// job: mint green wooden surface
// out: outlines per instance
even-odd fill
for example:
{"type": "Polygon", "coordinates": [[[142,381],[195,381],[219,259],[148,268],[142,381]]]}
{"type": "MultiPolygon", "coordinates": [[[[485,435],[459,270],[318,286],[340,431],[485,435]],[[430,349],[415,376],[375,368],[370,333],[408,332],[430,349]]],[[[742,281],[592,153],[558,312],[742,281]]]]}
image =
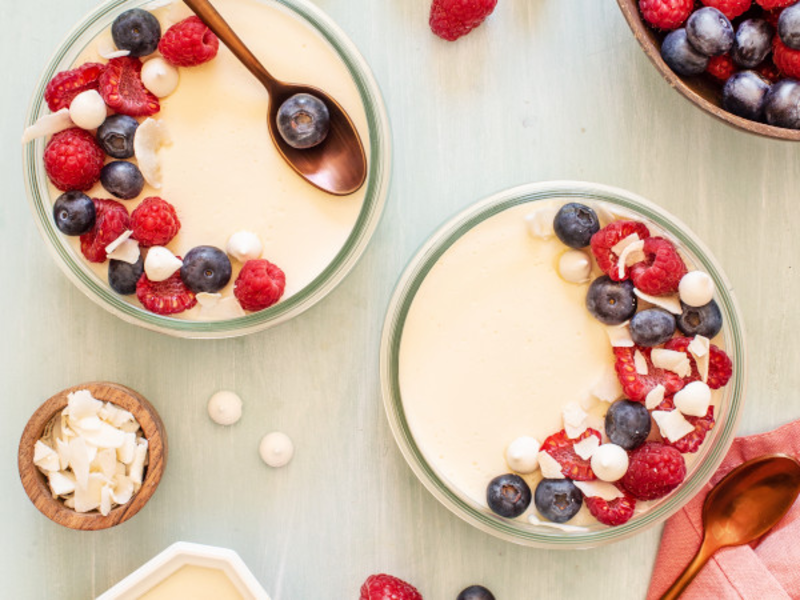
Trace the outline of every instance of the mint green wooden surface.
{"type": "Polygon", "coordinates": [[[378,379],[377,354],[383,315],[396,279],[411,254],[446,217],[486,195],[520,183],[551,179],[584,179],[627,188],[669,209],[703,238],[728,272],[743,310],[750,353],[750,384],[740,432],[752,434],[800,417],[798,347],[800,146],[748,136],[711,119],[670,90],[646,60],[612,0],[501,0],[491,20],[468,37],[448,45],[427,30],[428,0],[316,0],[352,38],[373,68],[384,93],[394,132],[394,177],[384,217],[363,259],[342,285],[323,302],[287,325],[242,339],[209,342],[178,340],[138,329],[111,316],[75,290],[51,260],[30,216],[22,181],[19,138],[29,97],[43,65],[68,30],[95,5],[94,0],[2,0],[1,175],[0,227],[3,436],[0,440],[0,597],[18,599],[83,599],[98,594],[173,542],[183,540],[235,548],[275,600],[347,600],[357,598],[360,584],[371,572],[390,571],[415,583],[428,600],[453,600],[461,588],[480,581],[501,600],[540,598],[644,598],[660,536],[658,529],[601,550],[554,552],[512,546],[474,530],[440,506],[415,479],[395,446],[384,417],[378,379]],[[40,515],[25,496],[16,473],[16,448],[24,423],[43,400],[64,387],[96,378],[117,381],[141,391],[159,409],[170,435],[170,459],[161,488],[138,516],[111,531],[83,533],[63,529],[40,515]],[[287,469],[271,470],[261,463],[256,449],[262,435],[279,428],[295,439],[296,457],[287,469]],[[245,401],[243,421],[227,430],[208,421],[206,398],[222,388],[235,389],[245,401]]]}

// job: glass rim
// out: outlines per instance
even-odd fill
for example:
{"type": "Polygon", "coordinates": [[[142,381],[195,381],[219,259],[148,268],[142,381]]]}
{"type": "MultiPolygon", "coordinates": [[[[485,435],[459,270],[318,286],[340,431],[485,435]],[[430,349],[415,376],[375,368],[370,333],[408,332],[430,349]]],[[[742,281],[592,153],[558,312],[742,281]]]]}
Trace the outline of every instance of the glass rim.
{"type": "Polygon", "coordinates": [[[553,181],[523,185],[496,193],[470,206],[449,219],[432,234],[410,260],[399,279],[387,309],[380,346],[380,377],[384,407],[394,438],[406,461],[422,484],[450,511],[480,530],[502,539],[523,545],[553,549],[569,549],[586,548],[623,540],[658,524],[679,510],[701,490],[718,468],[733,441],[745,395],[747,370],[742,319],[729,282],[709,250],[685,224],[648,200],[620,188],[580,181],[553,181]],[[686,480],[677,490],[625,524],[614,527],[598,525],[594,531],[564,532],[515,520],[504,519],[450,488],[447,483],[425,459],[414,439],[405,417],[399,383],[399,351],[405,320],[416,293],[430,270],[447,249],[479,223],[514,206],[550,199],[578,200],[603,202],[636,212],[654,223],[688,250],[697,267],[705,270],[713,278],[717,291],[717,299],[723,314],[726,349],[735,365],[734,373],[726,388],[709,444],[705,444],[686,480]]]}
{"type": "MultiPolygon", "coordinates": [[[[391,173],[392,146],[389,120],[380,89],[369,66],[352,41],[327,14],[307,0],[257,0],[287,10],[305,22],[332,47],[346,67],[357,89],[365,112],[370,143],[365,197],[354,226],[344,243],[332,260],[309,284],[288,298],[267,309],[231,319],[212,321],[195,321],[154,314],[130,302],[115,293],[76,257],[68,242],[52,221],[52,207],[43,160],[45,139],[40,137],[23,146],[23,170],[26,193],[37,228],[53,258],[72,283],[93,301],[125,321],[148,329],[183,338],[221,338],[245,335],[277,325],[296,316],[310,308],[330,293],[353,268],[363,254],[377,227],[387,199],[391,173]]],[[[67,34],[49,60],[35,88],[26,117],[26,127],[48,112],[44,97],[44,89],[55,73],[68,67],[80,51],[123,10],[152,4],[154,0],[112,0],[91,11],[67,34]]]]}

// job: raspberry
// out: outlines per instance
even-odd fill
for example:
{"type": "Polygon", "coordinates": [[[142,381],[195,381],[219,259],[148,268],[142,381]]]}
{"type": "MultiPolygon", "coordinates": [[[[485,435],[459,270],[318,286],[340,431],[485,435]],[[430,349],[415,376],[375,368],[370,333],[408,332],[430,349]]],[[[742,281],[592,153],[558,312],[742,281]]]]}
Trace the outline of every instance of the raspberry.
{"type": "Polygon", "coordinates": [[[639,0],[639,8],[645,20],[654,27],[665,30],[672,30],[680,27],[683,23],[691,14],[694,8],[694,0],[639,0]]]}
{"type": "Polygon", "coordinates": [[[133,232],[132,237],[140,242],[141,246],[146,247],[160,245],[165,245],[171,241],[180,229],[181,225],[175,210],[171,204],[159,197],[146,197],[131,215],[131,228],[133,232]]]}
{"type": "Polygon", "coordinates": [[[682,277],[687,273],[687,268],[672,242],[661,237],[652,237],[645,240],[643,251],[646,257],[644,261],[631,265],[630,276],[634,286],[643,292],[655,296],[667,295],[678,291],[678,286],[682,277]]]}
{"type": "Polygon", "coordinates": [[[783,8],[793,4],[798,0],[756,0],[756,3],[766,10],[770,10],[778,8],[783,8]]]}
{"type": "Polygon", "coordinates": [[[721,54],[723,55],[712,56],[710,57],[706,71],[717,80],[724,82],[737,71],[737,67],[731,58],[729,54],[721,54]]]}
{"type": "Polygon", "coordinates": [[[131,116],[150,116],[160,111],[159,99],[144,87],[140,75],[143,63],[137,58],[126,56],[111,59],[99,80],[99,93],[109,107],[119,113],[131,116]]]}
{"type": "Polygon", "coordinates": [[[361,587],[359,600],[422,600],[422,596],[417,589],[408,583],[396,577],[386,574],[376,574],[368,577],[361,587]]]}
{"type": "Polygon", "coordinates": [[[686,382],[676,374],[667,370],[654,367],[650,358],[652,348],[636,347],[618,347],[613,349],[616,358],[615,369],[624,392],[629,399],[633,401],[643,402],[650,391],[660,384],[664,386],[666,395],[671,395],[683,388],[686,382]],[[648,371],[646,375],[639,374],[636,369],[634,356],[636,351],[640,351],[647,364],[648,371]]]}
{"type": "Polygon", "coordinates": [[[106,199],[92,199],[95,206],[96,215],[94,227],[87,233],[80,236],[80,245],[83,255],[91,262],[103,263],[107,257],[105,248],[129,228],[130,221],[127,209],[120,203],[114,200],[106,199]]]}
{"type": "Polygon", "coordinates": [[[234,294],[243,309],[250,311],[258,311],[266,308],[276,303],[283,294],[285,287],[285,275],[280,268],[264,259],[246,260],[234,284],[234,294]]]}
{"type": "Polygon", "coordinates": [[[602,443],[601,433],[593,429],[589,428],[576,438],[569,438],[564,429],[546,438],[539,451],[546,451],[562,466],[562,474],[569,479],[580,481],[588,481],[597,479],[590,466],[590,461],[579,457],[573,448],[575,444],[593,435],[602,443]]]}
{"type": "Polygon", "coordinates": [[[773,41],[773,59],[774,63],[782,74],[791,78],[800,78],[800,50],[795,50],[787,46],[781,41],[780,37],[776,35],[773,41]]]}
{"type": "Polygon", "coordinates": [[[219,46],[219,41],[216,35],[196,16],[191,16],[170,27],[164,34],[159,42],[158,49],[166,60],[175,66],[188,67],[199,65],[212,60],[217,54],[219,46]]]}
{"type": "Polygon", "coordinates": [[[673,490],[686,478],[686,465],[683,457],[677,449],[658,442],[649,442],[631,452],[628,470],[620,481],[621,485],[634,497],[641,500],[653,500],[663,497],[673,490]]]}
{"type": "Polygon", "coordinates": [[[775,83],[781,78],[779,69],[775,65],[772,58],[768,57],[764,62],[757,66],[754,70],[771,84],[775,83]]]}
{"type": "MultiPolygon", "coordinates": [[[[732,374],[732,362],[725,352],[712,343],[709,352],[709,370],[706,384],[712,389],[719,389],[728,383],[732,374]]],[[[664,346],[665,349],[683,352],[687,354],[692,365],[692,372],[691,376],[684,379],[684,383],[700,380],[700,376],[694,358],[687,349],[693,338],[679,336],[671,339],[664,346]]]]}
{"type": "Polygon", "coordinates": [[[785,8],[777,8],[779,9],[765,11],[763,17],[773,28],[777,29],[780,15],[785,8]]]}
{"type": "Polygon", "coordinates": [[[138,299],[146,309],[157,314],[166,315],[182,312],[195,306],[197,302],[195,295],[183,282],[180,276],[180,269],[166,280],[159,282],[154,282],[148,279],[146,274],[142,274],[136,286],[136,295],[138,299]]]}
{"type": "Polygon", "coordinates": [[[601,523],[611,526],[618,526],[627,522],[633,515],[636,503],[635,498],[625,492],[623,497],[607,501],[599,497],[585,497],[584,501],[590,513],[601,523]]]}
{"type": "MultiPolygon", "coordinates": [[[[649,238],[650,233],[647,227],[642,223],[633,221],[619,220],[611,223],[596,233],[591,240],[591,248],[600,269],[614,281],[620,281],[618,270],[618,256],[611,250],[618,242],[635,233],[642,239],[649,238]]],[[[626,269],[626,273],[623,279],[627,279],[629,269],[626,269]]]]}
{"type": "Polygon", "coordinates": [[[448,41],[453,41],[468,33],[481,24],[493,11],[498,0],[433,0],[429,20],[429,24],[434,34],[448,41]]]}
{"type": "Polygon", "coordinates": [[[50,180],[57,188],[63,191],[79,190],[85,191],[91,188],[99,179],[105,156],[103,151],[91,134],[79,128],[71,128],[55,134],[48,143],[44,152],[44,166],[50,180]]]}
{"type": "Polygon", "coordinates": [[[74,69],[57,73],[45,88],[44,97],[51,111],[55,112],[61,109],[69,107],[74,97],[85,91],[98,89],[98,79],[107,67],[99,63],[86,63],[74,69]]]}
{"type": "MultiPolygon", "coordinates": [[[[666,439],[662,440],[664,444],[674,447],[683,454],[696,452],[705,439],[706,435],[715,425],[714,412],[713,405],[708,407],[707,414],[701,417],[685,415],[686,420],[690,422],[694,427],[694,431],[679,439],[672,443],[666,439]]],[[[656,410],[663,411],[670,411],[675,409],[673,398],[671,396],[666,398],[657,406],[656,410]]]]}
{"type": "Polygon", "coordinates": [[[752,3],[752,0],[701,0],[703,5],[713,7],[719,9],[730,21],[741,15],[749,9],[752,3]]]}

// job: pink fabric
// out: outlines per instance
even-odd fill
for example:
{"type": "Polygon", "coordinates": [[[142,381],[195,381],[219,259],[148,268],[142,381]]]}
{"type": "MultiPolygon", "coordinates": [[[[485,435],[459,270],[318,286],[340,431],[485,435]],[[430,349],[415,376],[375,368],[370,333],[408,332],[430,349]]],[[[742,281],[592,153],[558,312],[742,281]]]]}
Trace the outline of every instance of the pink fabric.
{"type": "MultiPolygon", "coordinates": [[[[797,501],[784,518],[760,543],[720,550],[715,554],[681,596],[681,600],[800,600],[800,501],[797,501]]],[[[668,520],[665,526],[646,600],[657,600],[677,578],[699,548],[702,535],[701,515],[703,502],[710,489],[725,475],[744,461],[766,454],[781,453],[800,458],[800,421],[795,421],[770,432],[736,439],[720,467],[706,487],[680,511],[668,520]]]]}

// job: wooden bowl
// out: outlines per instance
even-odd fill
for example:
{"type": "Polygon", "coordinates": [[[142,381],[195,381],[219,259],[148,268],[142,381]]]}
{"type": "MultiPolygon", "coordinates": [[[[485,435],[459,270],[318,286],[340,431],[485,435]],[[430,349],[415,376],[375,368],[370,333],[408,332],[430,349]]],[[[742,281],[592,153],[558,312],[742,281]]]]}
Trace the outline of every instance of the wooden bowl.
{"type": "Polygon", "coordinates": [[[800,141],[800,130],[781,128],[754,121],[733,114],[721,108],[722,86],[707,75],[684,77],[678,75],[670,69],[661,57],[660,48],[664,34],[655,31],[644,21],[638,9],[638,0],[616,0],[635,37],[654,66],[669,84],[686,98],[706,112],[732,126],[750,133],[770,138],[793,141],[800,141]]]}
{"type": "Polygon", "coordinates": [[[40,406],[27,423],[20,440],[18,456],[19,473],[24,489],[37,509],[53,521],[66,527],[79,530],[98,530],[112,527],[129,519],[141,509],[155,492],[165,469],[167,457],[167,437],[163,422],[151,404],[136,391],[118,384],[107,382],[92,382],[75,386],[57,393],[40,406]],[[128,503],[113,508],[108,515],[104,516],[98,512],[79,513],[65,506],[62,500],[53,497],[48,485],[46,476],[36,467],[33,461],[35,443],[41,438],[45,428],[52,418],[67,406],[67,395],[78,390],[89,390],[96,399],[114,404],[132,413],[139,424],[148,443],[148,463],[145,468],[142,485],[128,503]]]}

